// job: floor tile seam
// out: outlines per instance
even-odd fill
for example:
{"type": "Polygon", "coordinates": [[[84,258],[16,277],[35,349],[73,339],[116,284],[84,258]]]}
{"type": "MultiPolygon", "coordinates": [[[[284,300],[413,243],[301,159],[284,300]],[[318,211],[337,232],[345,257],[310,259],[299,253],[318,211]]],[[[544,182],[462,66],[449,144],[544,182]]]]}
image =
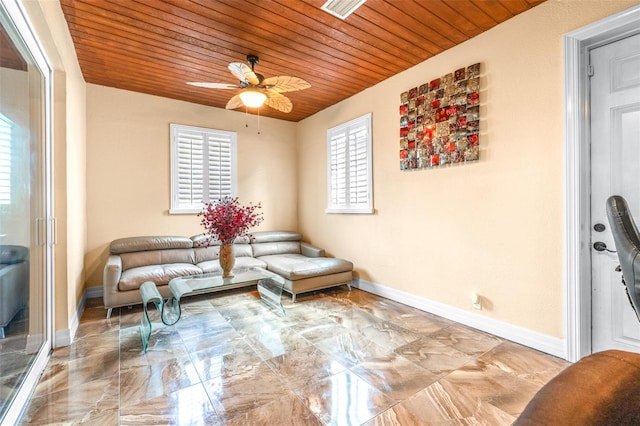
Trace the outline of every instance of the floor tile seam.
{"type": "MultiPolygon", "coordinates": [[[[223,376],[217,376],[205,381],[199,383],[203,388],[212,407],[218,418],[224,419],[224,424],[236,418],[238,418],[246,414],[246,412],[240,413],[234,417],[228,418],[224,412],[220,413],[216,407],[219,406],[225,407],[221,400],[217,398],[209,392],[209,389],[206,383],[211,381],[215,379],[219,379],[223,376]]],[[[261,408],[265,406],[278,400],[275,398],[265,403],[252,408],[248,411],[250,411],[261,408]]],[[[294,393],[290,388],[285,385],[287,384],[283,382],[287,390],[288,390],[294,393]]],[[[283,381],[276,375],[281,382],[283,381]]]]}
{"type": "MultiPolygon", "coordinates": [[[[470,419],[481,419],[482,417],[478,415],[480,409],[484,404],[489,405],[494,409],[508,416],[514,417],[505,411],[499,408],[484,397],[476,396],[469,396],[467,397],[475,401],[475,405],[473,411],[470,416],[464,416],[459,412],[459,416],[451,417],[447,411],[441,412],[442,415],[447,415],[448,418],[453,421],[460,421],[470,419]]],[[[458,408],[455,403],[456,397],[449,394],[445,389],[443,385],[440,381],[436,382],[441,386],[442,390],[447,393],[450,397],[451,401],[454,405],[456,409],[458,408]]],[[[456,384],[452,384],[452,386],[460,391],[461,387],[456,384]]],[[[437,402],[433,397],[429,396],[429,398],[437,402]]],[[[439,407],[437,411],[442,411],[439,407]]]]}
{"type": "MultiPolygon", "coordinates": [[[[330,355],[322,351],[316,346],[312,345],[316,350],[329,357],[329,361],[338,364],[343,368],[339,371],[328,375],[319,379],[321,381],[338,374],[342,373],[347,370],[348,370],[348,366],[344,364],[330,355]]],[[[274,372],[282,378],[285,385],[288,384],[288,376],[286,376],[279,371],[275,369],[275,365],[273,366],[267,361],[265,361],[274,372]]],[[[278,357],[273,357],[269,359],[277,358],[278,357]]],[[[277,356],[279,357],[283,355],[277,356]]]]}
{"type": "MultiPolygon", "coordinates": [[[[118,334],[118,354],[119,352],[118,361],[118,378],[117,382],[118,390],[118,405],[117,412],[118,424],[122,423],[121,422],[122,402],[122,394],[121,390],[122,382],[122,370],[123,372],[122,363],[122,337],[120,331],[118,334]]],[[[120,308],[118,311],[118,325],[121,326],[120,315],[120,308]]]]}
{"type": "MultiPolygon", "coordinates": [[[[40,399],[44,397],[48,397],[55,396],[55,394],[60,394],[72,390],[72,387],[65,387],[46,392],[40,391],[37,390],[38,384],[32,394],[29,401],[40,399]]],[[[95,382],[102,380],[108,379],[108,377],[96,378],[98,379],[91,380],[74,385],[77,386],[81,386],[88,385],[95,382]]],[[[119,378],[118,381],[118,406],[120,406],[120,401],[119,378]]]]}
{"type": "MultiPolygon", "coordinates": [[[[451,375],[464,369],[466,366],[474,364],[478,361],[479,355],[478,357],[474,357],[455,369],[446,373],[439,377],[437,381],[435,382],[441,382],[439,381],[444,380],[451,375]]],[[[452,383],[454,382],[449,382],[452,383]]]]}
{"type": "Polygon", "coordinates": [[[118,336],[119,337],[120,332],[120,328],[119,326],[117,330],[110,330],[97,334],[93,334],[82,336],[79,337],[75,336],[70,345],[65,347],[71,347],[76,346],[79,344],[83,343],[90,338],[94,338],[99,337],[108,338],[109,336],[106,337],[103,335],[108,334],[113,334],[118,336]]]}
{"type": "MultiPolygon", "coordinates": [[[[361,423],[360,424],[359,426],[365,426],[374,419],[382,415],[387,412],[387,411],[392,410],[396,407],[402,404],[410,398],[406,398],[402,400],[396,401],[390,398],[389,399],[393,401],[391,405],[385,409],[378,413],[377,413],[372,417],[361,423]]],[[[423,391],[424,389],[420,391],[416,393],[416,394],[423,391]]],[[[396,425],[399,426],[404,426],[402,425],[396,425]]],[[[409,426],[411,425],[407,425],[405,426],[409,426]]],[[[413,397],[414,395],[410,396],[413,397]]],[[[418,425],[413,425],[416,426],[418,425]]]]}
{"type": "MultiPolygon", "coordinates": [[[[539,377],[539,375],[548,371],[556,369],[553,367],[549,367],[541,370],[530,372],[530,375],[534,377],[530,378],[526,375],[521,375],[524,373],[520,373],[512,369],[506,370],[497,365],[493,362],[489,362],[482,360],[481,361],[493,366],[499,369],[505,373],[517,378],[525,380],[528,382],[537,386],[540,386],[540,383],[536,382],[534,378],[535,377],[539,377]]],[[[514,344],[516,343],[508,340],[502,340],[504,341],[486,353],[492,352],[500,346],[505,345],[514,344]]],[[[552,376],[552,377],[556,375],[565,368],[564,368],[556,372],[552,376]]],[[[525,346],[528,350],[536,351],[535,349],[529,348],[525,346]]],[[[549,357],[551,356],[547,354],[543,354],[549,357]]]]}
{"type": "MultiPolygon", "coordinates": [[[[353,374],[373,388],[375,389],[384,395],[397,403],[397,402],[401,402],[392,397],[384,390],[379,388],[379,387],[372,383],[364,377],[357,373],[354,369],[362,364],[362,362],[361,362],[356,365],[347,369],[351,374],[353,374]]],[[[340,373],[335,373],[338,374],[342,374],[340,373]]]]}
{"type": "MultiPolygon", "coordinates": [[[[278,401],[278,399],[274,399],[264,404],[251,408],[248,412],[244,412],[230,418],[225,418],[225,423],[232,421],[246,415],[251,412],[257,410],[261,409],[269,405],[276,404],[278,401]]],[[[290,394],[294,397],[300,402],[302,406],[304,406],[313,417],[318,420],[320,424],[325,424],[311,409],[294,389],[287,388],[290,394]]]]}
{"type": "MultiPolygon", "coordinates": [[[[265,364],[271,371],[280,381],[288,390],[294,391],[295,390],[289,387],[289,383],[284,375],[277,370],[276,371],[275,366],[273,366],[267,361],[262,361],[261,363],[265,364]]],[[[276,357],[272,357],[271,359],[275,358],[276,357]]]]}
{"type": "MultiPolygon", "coordinates": [[[[394,399],[388,398],[393,401],[392,405],[386,408],[381,411],[376,413],[371,417],[360,423],[358,426],[367,426],[371,421],[387,412],[387,411],[391,410],[396,406],[402,403],[404,400],[400,401],[396,401],[392,400],[394,399]]],[[[400,426],[404,426],[402,425],[397,425],[400,426]]],[[[418,425],[413,425],[416,426],[418,425]]]]}
{"type": "MultiPolygon", "coordinates": [[[[37,389],[42,383],[42,378],[46,373],[41,376],[41,377],[34,391],[34,396],[40,397],[41,396],[51,395],[60,392],[64,391],[68,391],[72,389],[72,386],[68,385],[68,384],[62,387],[56,388],[55,390],[45,391],[38,391],[37,396],[35,393],[37,389]]],[[[98,377],[91,380],[82,381],[82,382],[74,384],[73,386],[80,386],[87,385],[100,380],[104,380],[108,378],[108,376],[103,377],[98,377]]],[[[120,371],[118,371],[118,378],[120,374],[120,371]]],[[[72,374],[71,370],[69,373],[72,374]]]]}
{"type": "MultiPolygon", "coordinates": [[[[414,366],[424,370],[436,376],[438,378],[431,383],[427,386],[427,387],[435,383],[445,376],[449,374],[450,374],[450,372],[446,373],[437,373],[410,359],[397,352],[393,351],[393,353],[405,359],[414,365],[414,366]]],[[[459,367],[452,371],[455,371],[463,367],[472,361],[468,361],[459,367]]]]}
{"type": "MultiPolygon", "coordinates": [[[[511,416],[517,417],[494,404],[493,402],[496,397],[501,397],[501,395],[492,393],[493,394],[478,396],[479,395],[469,396],[484,404],[489,404],[493,407],[511,416]]],[[[465,391],[465,385],[463,384],[461,385],[458,381],[454,380],[448,380],[448,378],[451,374],[455,373],[455,371],[439,379],[438,382],[444,388],[443,380],[447,382],[449,387],[450,385],[459,392],[464,393],[465,391]]],[[[511,379],[515,379],[524,381],[523,379],[516,376],[511,376],[511,379]]],[[[533,385],[539,390],[542,386],[538,385],[534,383],[533,385]]],[[[527,401],[531,399],[534,396],[532,395],[527,401]]]]}
{"type": "MultiPolygon", "coordinates": [[[[390,351],[399,357],[410,363],[421,370],[424,370],[425,372],[436,376],[437,378],[419,390],[416,394],[432,385],[440,380],[446,376],[451,373],[438,374],[434,373],[426,368],[422,366],[415,363],[409,359],[392,351],[390,351]]],[[[391,398],[385,391],[379,388],[354,371],[352,370],[363,364],[367,360],[364,360],[353,366],[348,368],[350,371],[379,391],[391,398]]],[[[409,398],[405,398],[405,400],[409,398]]]]}
{"type": "Polygon", "coordinates": [[[291,391],[293,392],[291,392],[294,396],[308,411],[320,424],[325,424],[322,420],[305,402],[298,393],[291,391]]]}
{"type": "Polygon", "coordinates": [[[489,361],[482,360],[481,358],[489,354],[499,347],[500,346],[510,341],[502,340],[500,342],[491,348],[481,353],[478,353],[474,354],[476,363],[477,362],[481,362],[485,364],[485,365],[489,365],[502,371],[505,373],[509,374],[509,372],[504,370],[498,366],[494,364],[489,361]]]}
{"type": "MultiPolygon", "coordinates": [[[[523,380],[530,384],[540,388],[543,386],[555,376],[556,375],[553,376],[548,380],[547,380],[543,383],[542,384],[534,379],[535,378],[530,378],[526,375],[520,375],[514,372],[512,373],[501,369],[501,371],[502,371],[511,376],[518,379],[523,380]]],[[[536,373],[532,374],[536,377],[538,377],[536,373]]],[[[559,371],[558,373],[555,375],[559,374],[559,371]]]]}

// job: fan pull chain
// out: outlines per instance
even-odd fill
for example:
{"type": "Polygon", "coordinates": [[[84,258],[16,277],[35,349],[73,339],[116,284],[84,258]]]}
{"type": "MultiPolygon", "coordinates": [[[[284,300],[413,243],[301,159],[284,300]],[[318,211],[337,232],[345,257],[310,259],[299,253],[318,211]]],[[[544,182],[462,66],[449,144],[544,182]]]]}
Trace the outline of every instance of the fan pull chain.
{"type": "MultiPolygon", "coordinates": [[[[249,127],[248,122],[248,107],[245,106],[245,128],[247,128],[249,127]]],[[[260,131],[260,110],[258,107],[257,111],[258,119],[258,130],[257,134],[261,134],[260,131]]]]}

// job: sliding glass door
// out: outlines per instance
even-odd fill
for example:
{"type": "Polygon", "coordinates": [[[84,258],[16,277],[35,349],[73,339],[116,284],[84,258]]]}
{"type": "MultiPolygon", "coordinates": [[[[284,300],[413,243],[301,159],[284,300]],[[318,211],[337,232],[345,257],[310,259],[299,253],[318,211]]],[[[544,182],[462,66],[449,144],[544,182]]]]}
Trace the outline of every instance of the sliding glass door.
{"type": "Polygon", "coordinates": [[[15,422],[48,359],[51,348],[51,304],[50,300],[51,260],[51,195],[49,130],[50,126],[49,102],[50,72],[26,22],[25,17],[17,1],[3,0],[0,10],[0,411],[0,421],[7,424],[15,422]]]}

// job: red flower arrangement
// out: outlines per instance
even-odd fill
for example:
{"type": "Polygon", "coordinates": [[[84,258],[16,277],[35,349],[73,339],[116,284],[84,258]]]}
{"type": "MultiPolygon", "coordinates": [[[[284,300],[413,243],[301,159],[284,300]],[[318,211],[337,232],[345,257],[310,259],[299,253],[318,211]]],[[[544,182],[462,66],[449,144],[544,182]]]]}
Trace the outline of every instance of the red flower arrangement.
{"type": "Polygon", "coordinates": [[[263,220],[262,212],[258,211],[261,207],[260,202],[257,205],[251,204],[244,206],[239,205],[238,198],[224,197],[213,202],[205,202],[203,209],[198,215],[202,217],[201,224],[205,229],[207,234],[217,239],[223,244],[232,244],[237,237],[250,236],[249,229],[258,226],[263,220]]]}

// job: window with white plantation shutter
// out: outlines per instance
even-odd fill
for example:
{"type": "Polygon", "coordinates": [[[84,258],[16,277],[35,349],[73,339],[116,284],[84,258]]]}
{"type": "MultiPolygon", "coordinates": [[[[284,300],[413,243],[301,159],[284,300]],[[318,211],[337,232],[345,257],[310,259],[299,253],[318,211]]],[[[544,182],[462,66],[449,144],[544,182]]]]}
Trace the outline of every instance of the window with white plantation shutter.
{"type": "Polygon", "coordinates": [[[328,130],[327,135],[328,179],[328,200],[327,213],[373,213],[372,186],[372,154],[371,113],[328,130]]]}
{"type": "Polygon", "coordinates": [[[172,188],[170,213],[196,213],[201,211],[203,202],[216,200],[225,196],[236,197],[236,148],[237,134],[233,132],[171,124],[171,166],[172,188]]]}

